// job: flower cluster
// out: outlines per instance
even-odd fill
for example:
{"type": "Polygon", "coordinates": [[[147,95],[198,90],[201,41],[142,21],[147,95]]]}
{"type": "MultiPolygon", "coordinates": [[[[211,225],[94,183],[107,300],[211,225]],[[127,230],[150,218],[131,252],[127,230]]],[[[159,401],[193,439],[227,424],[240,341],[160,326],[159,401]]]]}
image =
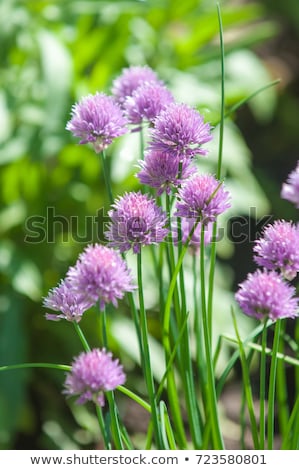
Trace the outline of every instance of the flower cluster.
{"type": "Polygon", "coordinates": [[[273,271],[265,271],[257,270],[252,274],[250,273],[245,281],[240,284],[240,288],[236,294],[236,299],[245,314],[260,319],[269,318],[274,321],[280,318],[292,318],[296,316],[298,307],[298,299],[294,296],[295,292],[295,288],[287,284],[279,274],[273,271]]]}
{"type": "MultiPolygon", "coordinates": [[[[147,130],[146,149],[139,161],[139,170],[137,176],[141,184],[153,188],[159,197],[164,191],[168,199],[167,208],[174,211],[174,216],[180,219],[178,235],[182,238],[183,244],[187,241],[195,254],[201,241],[201,232],[204,228],[204,244],[210,243],[212,236],[212,225],[218,216],[230,207],[228,191],[224,190],[224,185],[212,175],[199,174],[194,157],[207,155],[206,145],[212,138],[210,126],[199,112],[186,104],[178,103],[165,84],[149,66],[133,66],[127,68],[112,82],[111,95],[98,93],[84,97],[72,107],[71,117],[65,128],[80,139],[79,144],[91,143],[96,153],[102,152],[117,138],[129,131],[139,131],[146,126],[147,130]]],[[[171,215],[163,210],[161,200],[141,190],[129,192],[116,198],[108,213],[110,220],[105,234],[108,245],[88,245],[79,256],[75,264],[69,268],[64,279],[44,298],[44,306],[57,313],[46,313],[46,318],[50,320],[66,320],[78,323],[86,311],[97,304],[102,311],[109,302],[116,307],[125,294],[135,289],[131,273],[121,253],[132,249],[133,253],[139,253],[142,247],[163,242],[172,228],[171,215]]],[[[75,358],[65,381],[64,394],[77,397],[77,404],[92,401],[100,406],[104,406],[104,393],[124,383],[125,377],[121,366],[106,349],[93,349],[75,358]]],[[[176,245],[179,241],[173,235],[172,240],[176,245]]]]}
{"type": "Polygon", "coordinates": [[[253,249],[256,254],[257,255],[253,257],[257,264],[270,270],[279,270],[287,280],[293,280],[299,270],[299,225],[282,220],[278,220],[273,223],[273,225],[269,225],[264,229],[263,236],[258,240],[257,240],[253,249]]]}
{"type": "Polygon", "coordinates": [[[155,82],[153,83],[159,84],[161,83],[157,75],[150,67],[146,66],[132,66],[124,69],[120,75],[113,81],[112,88],[112,94],[120,105],[123,106],[127,98],[131,96],[138,87],[146,83],[155,82]]]}
{"type": "Polygon", "coordinates": [[[157,190],[157,195],[160,196],[164,191],[168,194],[172,193],[172,189],[180,186],[182,182],[191,176],[196,171],[196,167],[185,158],[181,163],[180,159],[168,152],[163,152],[156,150],[148,150],[145,155],[145,159],[139,162],[140,170],[137,174],[137,176],[142,184],[147,185],[157,190]]]}
{"type": "Polygon", "coordinates": [[[96,244],[87,246],[83,253],[80,254],[77,262],[74,267],[70,267],[67,273],[67,279],[71,284],[74,291],[80,295],[85,295],[88,300],[94,304],[99,303],[102,310],[104,309],[105,305],[111,302],[114,306],[117,306],[117,300],[123,298],[125,292],[129,292],[135,289],[132,280],[132,276],[125,262],[117,251],[105,246],[96,244]]]}
{"type": "Polygon", "coordinates": [[[151,81],[139,86],[132,94],[131,96],[128,96],[124,103],[124,113],[129,123],[135,126],[132,128],[136,131],[140,130],[142,122],[148,122],[152,124],[157,116],[171,103],[175,100],[174,99],[171,93],[164,84],[162,84],[151,81]]]}
{"type": "Polygon", "coordinates": [[[111,217],[111,221],[105,234],[109,242],[110,246],[116,247],[122,252],[126,251],[132,248],[134,253],[139,253],[141,246],[153,244],[162,242],[168,233],[166,226],[167,218],[166,214],[156,203],[154,199],[140,192],[131,192],[126,194],[118,199],[109,212],[109,216],[111,217]]]}
{"type": "Polygon", "coordinates": [[[47,297],[44,300],[44,306],[58,312],[62,312],[59,315],[55,314],[47,313],[45,317],[49,320],[59,321],[61,319],[65,319],[69,321],[74,321],[78,323],[81,319],[83,313],[92,307],[93,303],[88,300],[86,296],[75,292],[71,284],[68,280],[62,280],[58,286],[50,290],[47,297]]]}
{"type": "Polygon", "coordinates": [[[281,193],[281,197],[295,204],[296,208],[299,208],[299,160],[296,167],[289,175],[286,182],[282,185],[281,193]]]}
{"type": "Polygon", "coordinates": [[[207,151],[201,146],[211,140],[210,125],[204,122],[203,117],[194,109],[185,104],[177,103],[171,104],[158,115],[155,121],[153,129],[151,131],[151,139],[150,148],[161,151],[165,151],[169,152],[173,155],[178,156],[181,160],[186,157],[189,158],[198,155],[206,155],[207,151]]]}
{"type": "Polygon", "coordinates": [[[295,278],[299,270],[299,225],[283,220],[277,220],[265,227],[262,235],[255,243],[253,248],[255,261],[263,270],[257,269],[255,273],[249,274],[246,280],[239,285],[239,289],[234,297],[245,314],[260,319],[269,318],[274,321],[280,318],[295,318],[298,314],[298,299],[295,295],[296,291],[294,287],[288,282],[295,278]]]}
{"type": "Polygon", "coordinates": [[[97,244],[90,245],[80,254],[75,266],[70,267],[66,275],[66,279],[61,282],[59,286],[50,291],[44,302],[44,306],[61,312],[61,315],[47,314],[47,319],[52,320],[67,319],[65,320],[79,322],[84,312],[99,302],[100,309],[104,309],[105,305],[111,302],[113,305],[117,305],[117,300],[123,298],[125,292],[129,292],[135,289],[131,273],[125,262],[117,251],[102,245],[97,244]]]}
{"type": "Polygon", "coordinates": [[[126,121],[120,108],[113,99],[113,98],[102,93],[97,93],[94,95],[89,95],[85,97],[78,103],[73,106],[71,120],[67,123],[66,128],[75,136],[80,138],[80,144],[84,144],[88,142],[92,143],[95,150],[98,154],[111,144],[114,139],[126,133],[126,121]]]}
{"type": "Polygon", "coordinates": [[[229,198],[229,193],[224,188],[223,184],[216,179],[213,175],[207,174],[196,174],[184,183],[178,192],[178,197],[179,199],[176,205],[177,210],[176,215],[182,217],[199,219],[203,224],[207,224],[216,220],[216,217],[230,207],[229,198]]]}
{"type": "Polygon", "coordinates": [[[67,374],[64,393],[69,396],[78,396],[77,403],[82,404],[88,401],[93,401],[96,405],[104,406],[104,392],[111,391],[121,385],[125,382],[125,375],[122,367],[117,359],[113,361],[112,354],[104,349],[94,349],[88,352],[83,352],[77,357],[74,360],[71,367],[71,372],[67,374]]]}

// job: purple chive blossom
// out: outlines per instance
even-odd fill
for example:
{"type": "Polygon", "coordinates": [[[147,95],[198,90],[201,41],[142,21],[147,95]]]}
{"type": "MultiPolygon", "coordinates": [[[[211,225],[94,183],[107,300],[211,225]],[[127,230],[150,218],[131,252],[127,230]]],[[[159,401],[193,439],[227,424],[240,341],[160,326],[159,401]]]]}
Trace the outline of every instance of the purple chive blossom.
{"type": "Polygon", "coordinates": [[[194,109],[185,104],[180,104],[174,103],[167,106],[157,117],[154,123],[154,127],[151,131],[151,141],[149,145],[153,149],[171,153],[181,157],[193,157],[198,154],[204,155],[208,152],[201,146],[211,140],[210,127],[209,123],[204,123],[203,117],[194,109]]]}
{"type": "Polygon", "coordinates": [[[257,240],[253,249],[256,254],[257,255],[253,257],[257,264],[270,270],[279,269],[286,279],[291,280],[295,278],[299,269],[299,226],[283,220],[273,222],[273,225],[268,225],[265,229],[261,238],[257,240]]]}
{"type": "Polygon", "coordinates": [[[67,274],[67,278],[77,293],[83,296],[94,305],[99,302],[102,311],[106,304],[111,302],[115,306],[117,306],[117,300],[123,298],[125,292],[129,292],[135,289],[132,279],[132,276],[125,262],[117,251],[105,246],[97,244],[87,246],[84,251],[79,257],[75,266],[69,268],[67,274]]]}
{"type": "Polygon", "coordinates": [[[229,193],[224,189],[223,184],[216,179],[213,175],[205,174],[197,174],[186,181],[178,191],[178,201],[176,205],[177,211],[175,215],[188,218],[199,218],[202,223],[206,224],[215,221],[216,217],[230,207],[229,198],[229,193]]]}
{"type": "Polygon", "coordinates": [[[280,318],[293,318],[297,316],[298,312],[298,298],[294,297],[295,293],[295,288],[287,283],[276,271],[265,271],[258,270],[252,274],[249,274],[246,280],[239,285],[239,289],[235,295],[236,300],[242,310],[246,315],[261,319],[267,317],[274,321],[280,318]]]}
{"type": "Polygon", "coordinates": [[[191,164],[190,159],[183,159],[182,161],[174,155],[168,152],[163,152],[154,150],[150,150],[146,152],[144,161],[139,162],[141,169],[142,170],[136,174],[141,183],[157,189],[157,195],[160,196],[165,190],[167,194],[170,194],[172,188],[177,187],[186,179],[192,175],[196,170],[195,166],[191,164]]]}
{"type": "Polygon", "coordinates": [[[112,354],[104,349],[94,349],[88,352],[82,352],[79,356],[75,358],[72,364],[71,372],[67,374],[64,386],[65,386],[64,393],[69,396],[78,396],[77,403],[82,405],[89,400],[100,406],[104,406],[105,402],[104,397],[104,392],[111,391],[124,383],[126,378],[122,367],[117,359],[113,361],[112,354]]]}
{"type": "Polygon", "coordinates": [[[47,297],[44,300],[43,304],[45,307],[55,311],[62,312],[59,314],[54,314],[46,313],[46,319],[50,320],[59,321],[60,319],[64,319],[70,321],[74,321],[78,323],[81,319],[84,312],[89,309],[93,304],[85,298],[85,297],[73,291],[71,284],[68,281],[62,280],[58,286],[50,290],[47,297]]]}
{"type": "Polygon", "coordinates": [[[132,247],[134,253],[140,252],[141,246],[162,242],[168,233],[168,229],[165,226],[167,222],[167,216],[151,197],[140,192],[130,192],[119,198],[108,213],[111,218],[111,221],[108,230],[105,234],[111,246],[117,247],[122,252],[129,250],[132,247]]]}
{"type": "Polygon", "coordinates": [[[130,124],[136,125],[133,130],[136,131],[140,130],[141,125],[144,121],[152,123],[157,116],[168,105],[175,101],[170,91],[162,84],[152,81],[139,86],[133,93],[132,95],[128,97],[124,103],[124,114],[130,124]]]}
{"type": "Polygon", "coordinates": [[[72,115],[71,120],[67,123],[66,128],[75,136],[80,138],[80,144],[84,144],[90,142],[92,143],[97,154],[102,151],[111,144],[114,139],[128,132],[126,126],[127,123],[120,108],[115,102],[113,98],[102,93],[97,93],[94,95],[89,94],[72,107],[72,115]]]}
{"type": "Polygon", "coordinates": [[[281,197],[295,204],[296,208],[299,208],[299,160],[297,163],[296,169],[291,172],[288,176],[287,180],[282,186],[281,193],[281,197]]]}
{"type": "Polygon", "coordinates": [[[131,66],[127,68],[124,68],[120,76],[119,76],[113,81],[112,88],[112,93],[118,103],[122,106],[127,98],[127,97],[132,95],[133,93],[138,87],[146,82],[152,82],[161,83],[157,75],[150,67],[146,66],[131,66]]]}

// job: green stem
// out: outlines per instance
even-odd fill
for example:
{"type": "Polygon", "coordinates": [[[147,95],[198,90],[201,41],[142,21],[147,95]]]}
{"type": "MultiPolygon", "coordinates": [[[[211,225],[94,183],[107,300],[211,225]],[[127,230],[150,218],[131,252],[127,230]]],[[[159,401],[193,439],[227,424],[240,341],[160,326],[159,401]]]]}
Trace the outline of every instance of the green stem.
{"type": "Polygon", "coordinates": [[[267,319],[265,319],[263,327],[262,337],[261,344],[262,348],[260,362],[260,398],[259,396],[260,402],[260,448],[264,450],[265,442],[265,392],[266,370],[266,357],[267,335],[267,319]]]}
{"type": "Polygon", "coordinates": [[[118,386],[117,389],[118,390],[122,393],[127,396],[133,400],[142,407],[148,412],[151,413],[151,406],[137,395],[135,393],[123,386],[118,386]]]}
{"type": "Polygon", "coordinates": [[[255,450],[260,449],[259,439],[257,425],[254,410],[252,391],[250,380],[249,368],[248,365],[243,345],[242,341],[239,334],[236,318],[232,308],[232,314],[234,326],[238,342],[239,347],[241,364],[242,368],[243,383],[245,391],[245,394],[250,421],[251,427],[251,431],[255,450]]]}
{"type": "Polygon", "coordinates": [[[274,336],[271,361],[269,382],[268,403],[268,428],[267,432],[268,436],[268,450],[273,450],[274,432],[274,423],[275,401],[276,378],[277,364],[277,355],[279,347],[280,334],[281,324],[281,319],[278,319],[275,325],[275,329],[274,336]]]}
{"type": "MultiPolygon", "coordinates": [[[[167,378],[167,388],[169,399],[170,407],[177,434],[177,440],[182,448],[186,448],[187,445],[184,427],[181,414],[180,403],[178,395],[178,390],[175,379],[174,371],[173,367],[167,367],[168,371],[167,378]]],[[[169,195],[166,193],[166,209],[169,219],[169,239],[167,245],[167,250],[169,269],[170,277],[172,278],[175,267],[175,258],[171,227],[171,204],[169,195]]],[[[173,303],[177,324],[180,325],[181,321],[180,317],[181,315],[180,304],[177,283],[177,279],[175,277],[173,289],[173,303]]],[[[168,323],[168,329],[167,334],[163,334],[163,344],[166,357],[166,363],[169,364],[171,354],[170,333],[169,329],[170,323],[170,314],[171,310],[169,310],[169,315],[166,319],[168,323]]],[[[163,325],[165,325],[165,313],[164,309],[163,325]]],[[[180,356],[180,346],[178,349],[178,356],[180,356]]],[[[170,299],[170,308],[172,301],[172,296],[170,299]]]]}
{"type": "Polygon", "coordinates": [[[99,312],[100,316],[101,332],[101,337],[103,346],[107,349],[108,347],[107,327],[107,321],[106,312],[106,308],[103,309],[103,310],[99,312]]]}
{"type": "Polygon", "coordinates": [[[100,154],[101,158],[102,166],[104,177],[105,184],[108,195],[110,206],[113,202],[113,196],[110,179],[109,176],[108,168],[107,164],[106,155],[104,151],[103,150],[100,154]]]}
{"type": "Polygon", "coordinates": [[[299,430],[298,431],[299,415],[299,395],[298,395],[294,405],[289,419],[288,424],[281,447],[281,450],[297,450],[298,448],[299,430]],[[292,441],[293,441],[293,445],[290,445],[292,441]]]}
{"type": "Polygon", "coordinates": [[[151,366],[151,362],[149,346],[149,338],[147,326],[147,322],[144,301],[143,291],[142,268],[142,259],[141,248],[140,251],[137,255],[137,263],[138,285],[139,300],[140,316],[140,323],[141,335],[144,357],[143,366],[144,364],[144,370],[147,388],[149,396],[149,400],[151,405],[152,416],[154,431],[158,448],[162,448],[162,439],[158,411],[155,394],[154,384],[151,366]]]}
{"type": "MultiPolygon", "coordinates": [[[[107,449],[111,449],[111,444],[105,424],[103,416],[102,408],[98,405],[96,405],[96,409],[100,428],[104,441],[106,448],[107,449]]],[[[73,323],[74,327],[79,337],[85,351],[89,352],[91,349],[80,327],[78,323],[74,322],[73,323]]]]}
{"type": "MultiPolygon", "coordinates": [[[[299,321],[297,320],[295,324],[295,326],[294,331],[295,329],[294,338],[296,346],[295,352],[296,350],[296,356],[298,360],[299,358],[299,321]]],[[[295,370],[295,391],[296,389],[298,394],[299,392],[299,368],[298,366],[295,370]]]]}
{"type": "Polygon", "coordinates": [[[73,323],[74,327],[79,337],[85,351],[88,352],[91,350],[89,345],[78,323],[74,322],[73,323]]]}
{"type": "Polygon", "coordinates": [[[221,13],[220,5],[221,4],[217,3],[217,12],[219,28],[220,45],[221,61],[221,111],[220,120],[219,139],[218,156],[218,160],[216,176],[217,180],[221,178],[222,161],[223,149],[224,124],[225,97],[225,64],[224,57],[225,53],[224,48],[223,31],[223,27],[221,13]]]}
{"type": "MultiPolygon", "coordinates": [[[[219,135],[218,156],[216,178],[220,181],[222,170],[223,145],[224,133],[224,122],[225,100],[225,62],[224,57],[225,53],[224,49],[223,28],[220,5],[221,4],[217,3],[217,12],[219,28],[220,45],[221,63],[221,105],[220,120],[219,135]]],[[[209,280],[208,303],[207,310],[210,340],[212,342],[212,328],[213,324],[212,319],[214,284],[216,261],[216,247],[217,225],[216,220],[213,225],[213,236],[211,245],[210,264],[209,280]]]]}
{"type": "Polygon", "coordinates": [[[106,392],[107,399],[109,407],[109,409],[111,420],[111,428],[114,442],[116,450],[123,450],[124,448],[121,435],[120,422],[119,424],[118,412],[117,408],[113,391],[109,391],[111,392],[106,392]]]}
{"type": "Polygon", "coordinates": [[[209,282],[207,310],[210,341],[212,341],[212,330],[213,324],[212,320],[213,306],[214,284],[215,275],[216,261],[216,245],[217,225],[217,221],[215,221],[213,225],[213,232],[211,245],[210,260],[209,282]]]}
{"type": "Polygon", "coordinates": [[[144,158],[144,136],[143,127],[141,127],[140,132],[140,157],[142,161],[144,158]]]}
{"type": "Polygon", "coordinates": [[[201,229],[200,252],[200,267],[201,301],[202,312],[203,330],[205,350],[207,374],[207,383],[208,389],[207,391],[209,407],[209,413],[211,421],[213,441],[215,450],[219,450],[224,449],[224,445],[221,433],[218,412],[214,373],[212,358],[211,346],[206,303],[205,286],[205,246],[204,241],[205,227],[202,223],[201,229]]]}
{"type": "Polygon", "coordinates": [[[42,368],[55,369],[69,372],[70,370],[71,372],[71,366],[49,363],[23,363],[19,364],[15,364],[11,365],[0,366],[0,372],[5,371],[16,370],[16,369],[37,368],[42,368]]]}
{"type": "MultiPolygon", "coordinates": [[[[286,371],[285,364],[279,360],[277,365],[277,403],[278,413],[279,429],[280,435],[284,436],[286,432],[287,427],[289,418],[289,405],[287,384],[286,375],[286,371]]],[[[283,319],[281,327],[281,334],[279,348],[279,354],[283,354],[284,350],[284,335],[286,327],[286,321],[283,319]]],[[[277,355],[279,359],[278,353],[277,355]]]]}
{"type": "Polygon", "coordinates": [[[196,364],[198,372],[198,379],[203,402],[205,404],[207,403],[206,384],[207,379],[206,376],[206,369],[202,359],[204,357],[203,338],[201,326],[200,316],[200,312],[198,307],[197,288],[198,284],[197,267],[197,256],[193,255],[192,263],[193,281],[194,315],[194,327],[196,350],[196,364]]]}
{"type": "Polygon", "coordinates": [[[111,445],[110,439],[107,431],[103,416],[102,409],[99,405],[96,405],[96,411],[100,428],[104,441],[105,446],[106,450],[111,450],[112,446],[111,445]]]}
{"type": "MultiPolygon", "coordinates": [[[[202,430],[200,425],[200,421],[198,413],[197,400],[195,390],[195,386],[193,370],[191,356],[188,324],[186,324],[181,344],[180,365],[183,384],[185,393],[188,418],[192,440],[195,448],[200,448],[202,445],[202,430]]],[[[181,304],[179,323],[178,325],[180,330],[187,314],[186,296],[184,274],[183,266],[182,264],[179,274],[180,282],[181,304]]],[[[177,217],[178,235],[178,253],[180,257],[182,250],[182,241],[181,218],[177,217]]]]}
{"type": "MultiPolygon", "coordinates": [[[[259,94],[266,90],[267,89],[272,87],[280,83],[282,79],[276,79],[261,87],[255,91],[251,94],[247,96],[243,99],[239,101],[227,110],[224,116],[224,118],[225,118],[229,117],[232,113],[236,111],[245,104],[247,103],[259,94]]],[[[217,125],[217,123],[214,124],[217,125]]]]}
{"type": "MultiPolygon", "coordinates": [[[[122,440],[120,423],[119,422],[118,410],[116,404],[113,391],[111,391],[106,393],[111,421],[111,429],[115,446],[117,450],[123,450],[124,448],[122,440]]],[[[100,316],[101,326],[101,334],[103,346],[107,349],[108,347],[107,324],[106,308],[99,312],[100,316]]]]}

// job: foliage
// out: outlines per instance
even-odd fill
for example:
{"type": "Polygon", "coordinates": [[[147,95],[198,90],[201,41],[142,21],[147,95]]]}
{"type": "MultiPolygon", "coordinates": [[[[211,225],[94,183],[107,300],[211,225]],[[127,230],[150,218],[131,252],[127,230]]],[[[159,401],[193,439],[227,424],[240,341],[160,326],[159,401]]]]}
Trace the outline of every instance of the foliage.
{"type": "MultiPolygon", "coordinates": [[[[1,277],[0,358],[4,364],[49,361],[68,364],[79,345],[65,324],[57,327],[46,322],[41,304],[42,298],[63,276],[87,241],[96,241],[98,235],[94,222],[100,208],[108,209],[103,177],[97,157],[90,148],[77,146],[65,129],[72,104],[83,95],[100,90],[109,91],[112,81],[124,66],[131,64],[148,64],[165,80],[177,99],[197,107],[213,125],[219,122],[221,75],[219,56],[219,29],[215,5],[208,0],[94,1],[14,1],[0,4],[1,74],[0,108],[2,119],[0,134],[0,189],[1,211],[0,272],[1,277]],[[46,235],[28,244],[34,229],[46,235]]],[[[9,371],[0,376],[0,448],[82,448],[92,445],[96,438],[96,425],[90,413],[67,406],[61,394],[61,375],[56,371],[9,371]],[[79,431],[82,422],[87,429],[79,431]]],[[[261,7],[254,3],[235,5],[228,1],[222,6],[226,56],[226,110],[272,80],[261,61],[251,47],[272,36],[276,30],[274,24],[264,19],[261,7]]],[[[231,114],[226,120],[223,159],[223,166],[234,204],[223,225],[227,228],[229,216],[248,215],[249,208],[256,208],[256,218],[266,214],[269,209],[269,202],[251,168],[251,154],[231,114]]],[[[138,153],[135,136],[128,136],[109,150],[113,188],[115,195],[138,187],[134,174],[138,153]]],[[[218,332],[223,332],[222,303],[230,304],[234,275],[228,263],[235,249],[227,232],[219,247],[220,267],[216,274],[217,293],[215,310],[219,312],[218,332]]],[[[127,307],[124,302],[110,327],[115,340],[114,348],[120,351],[137,384],[139,380],[133,340],[129,342],[130,326],[127,316],[127,307]]],[[[275,107],[276,91],[270,88],[249,102],[256,119],[264,122],[271,117],[275,107]]],[[[146,303],[151,311],[150,326],[153,339],[159,335],[155,318],[155,299],[151,298],[151,287],[155,282],[154,273],[146,272],[146,303]]],[[[216,131],[208,159],[202,165],[202,169],[215,171],[217,162],[218,137],[216,131]]],[[[96,344],[97,334],[85,323],[92,342],[96,344]]],[[[154,370],[159,378],[159,349],[157,348],[154,370]]],[[[187,286],[192,267],[187,265],[187,286]]],[[[248,331],[249,325],[244,321],[244,332],[248,331]]],[[[221,360],[225,362],[227,357],[225,352],[221,360]]]]}

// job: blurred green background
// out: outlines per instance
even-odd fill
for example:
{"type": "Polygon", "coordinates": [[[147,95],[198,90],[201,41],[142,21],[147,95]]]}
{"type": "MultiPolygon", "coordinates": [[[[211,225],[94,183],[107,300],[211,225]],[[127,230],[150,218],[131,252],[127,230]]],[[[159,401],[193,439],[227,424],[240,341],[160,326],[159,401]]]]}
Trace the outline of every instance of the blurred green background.
{"type": "MultiPolygon", "coordinates": [[[[54,362],[68,364],[80,350],[80,344],[70,324],[45,321],[42,298],[64,275],[88,241],[99,241],[94,226],[86,222],[86,216],[95,217],[100,208],[108,208],[101,167],[91,147],[79,145],[65,129],[72,104],[86,94],[98,91],[110,92],[112,82],[125,66],[149,64],[167,84],[177,99],[198,108],[213,125],[218,122],[220,110],[220,82],[219,29],[215,2],[210,0],[86,1],[0,0],[0,121],[0,364],[6,365],[24,362],[54,362]],[[47,229],[46,236],[32,241],[34,227],[40,231],[47,229]]],[[[295,0],[240,1],[221,1],[226,57],[226,105],[227,109],[273,80],[281,78],[280,84],[260,94],[225,121],[224,174],[233,197],[233,206],[223,223],[227,230],[226,237],[219,245],[219,268],[217,276],[217,303],[227,302],[227,315],[235,287],[253,267],[251,247],[265,215],[296,220],[297,214],[291,204],[280,199],[280,186],[298,160],[299,59],[298,55],[299,19],[299,3],[295,0]],[[235,243],[240,226],[247,237],[242,243],[235,243]],[[232,221],[242,222],[233,231],[232,221]]],[[[97,446],[97,425],[92,409],[72,406],[61,393],[63,374],[46,368],[0,373],[0,449],[47,449],[88,448],[97,446]]],[[[126,136],[108,149],[114,194],[138,188],[138,181],[135,176],[138,151],[134,137],[126,136]]],[[[127,305],[123,302],[110,321],[115,351],[124,359],[133,389],[138,383],[138,370],[126,336],[129,331],[127,305]]],[[[209,158],[198,163],[203,170],[216,170],[218,130],[216,126],[209,158]]],[[[92,345],[98,345],[94,311],[81,321],[92,345]]],[[[154,312],[150,317],[152,332],[156,333],[154,312]]],[[[148,292],[155,288],[153,277],[148,279],[148,292]]],[[[225,317],[219,323],[219,332],[227,322],[225,317]]],[[[154,311],[156,307],[152,298],[150,308],[154,311]]]]}

